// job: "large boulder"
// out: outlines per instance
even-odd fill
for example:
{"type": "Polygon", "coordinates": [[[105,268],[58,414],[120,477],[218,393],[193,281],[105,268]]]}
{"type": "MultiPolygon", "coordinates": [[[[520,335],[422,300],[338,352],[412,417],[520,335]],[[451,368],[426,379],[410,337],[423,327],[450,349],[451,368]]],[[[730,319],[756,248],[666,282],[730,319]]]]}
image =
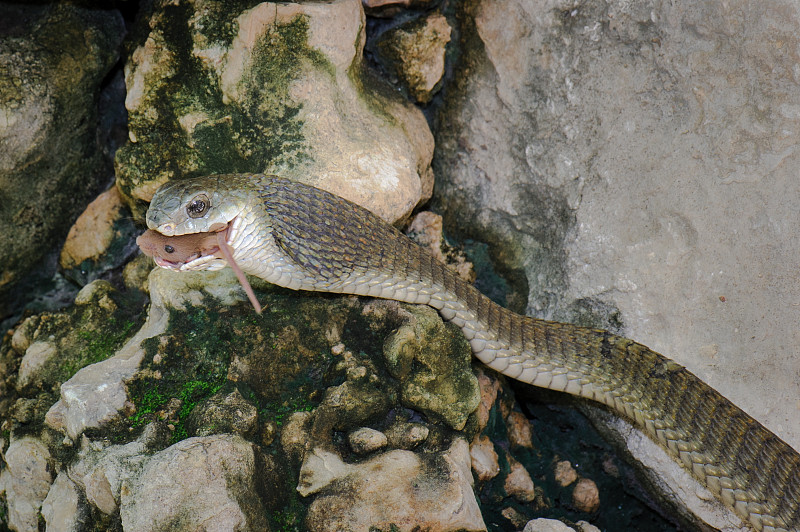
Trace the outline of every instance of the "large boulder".
{"type": "Polygon", "coordinates": [[[117,11],[95,11],[64,4],[33,7],[2,3],[0,11],[0,116],[0,187],[3,196],[0,205],[0,265],[0,318],[6,317],[20,307],[31,295],[33,284],[55,273],[55,254],[58,244],[66,235],[70,225],[92,197],[112,177],[98,142],[98,101],[102,82],[118,58],[119,47],[125,32],[121,16],[117,11]]]}
{"type": "Polygon", "coordinates": [[[491,243],[493,254],[516,284],[530,314],[618,329],[682,364],[800,450],[800,381],[797,377],[797,355],[800,288],[795,270],[800,258],[797,166],[800,156],[795,148],[800,122],[797,67],[791,51],[798,47],[800,19],[792,1],[679,4],[657,0],[642,2],[613,1],[583,4],[562,1],[484,0],[464,5],[462,40],[465,52],[439,120],[449,125],[437,132],[437,199],[451,228],[491,243]]]}

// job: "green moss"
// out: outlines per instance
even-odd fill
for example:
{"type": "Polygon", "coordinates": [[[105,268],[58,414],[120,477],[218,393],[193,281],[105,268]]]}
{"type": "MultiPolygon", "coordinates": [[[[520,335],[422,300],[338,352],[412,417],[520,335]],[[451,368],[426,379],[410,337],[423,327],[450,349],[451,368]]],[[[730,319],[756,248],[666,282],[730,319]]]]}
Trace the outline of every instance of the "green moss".
{"type": "MultiPolygon", "coordinates": [[[[238,31],[237,24],[229,13],[240,13],[250,2],[233,2],[230,8],[209,7],[209,11],[195,20],[196,31],[189,26],[195,9],[189,4],[164,6],[162,23],[156,29],[163,36],[164,46],[172,55],[158,71],[147,78],[145,101],[129,117],[129,128],[138,141],[122,147],[117,154],[118,183],[124,194],[130,196],[132,190],[154,178],[185,177],[217,173],[255,172],[278,166],[292,167],[309,160],[312,151],[305,141],[299,116],[302,105],[294,102],[289,95],[289,86],[309,64],[333,74],[333,67],[322,54],[307,45],[309,26],[307,17],[300,15],[288,22],[273,24],[253,46],[251,59],[235,91],[239,95],[229,101],[224,99],[217,72],[194,55],[193,31],[199,32],[209,43],[230,44],[238,31]],[[179,120],[188,116],[195,125],[182,126],[179,120]]],[[[134,204],[135,216],[143,215],[144,205],[134,204]]]]}

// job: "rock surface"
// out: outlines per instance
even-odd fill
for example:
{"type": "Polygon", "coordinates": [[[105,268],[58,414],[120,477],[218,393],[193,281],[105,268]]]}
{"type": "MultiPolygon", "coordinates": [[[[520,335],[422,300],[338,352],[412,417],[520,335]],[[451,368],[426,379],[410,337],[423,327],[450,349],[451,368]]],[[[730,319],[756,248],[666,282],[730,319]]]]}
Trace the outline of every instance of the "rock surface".
{"type": "Polygon", "coordinates": [[[800,290],[794,265],[800,262],[798,194],[796,138],[800,127],[798,76],[793,57],[782,50],[797,48],[800,18],[790,1],[693,5],[654,1],[634,3],[619,1],[581,5],[560,1],[481,1],[465,8],[464,59],[439,120],[449,125],[437,133],[437,201],[455,229],[488,242],[505,271],[525,274],[516,287],[527,297],[529,314],[611,328],[624,324],[624,333],[681,363],[796,448],[800,450],[800,383],[796,369],[800,290]],[[760,17],[747,16],[756,8],[760,17]]]}
{"type": "Polygon", "coordinates": [[[19,4],[2,4],[0,8],[0,19],[4,21],[0,39],[0,159],[0,180],[3,190],[3,204],[0,210],[0,221],[4,229],[0,235],[0,263],[4,264],[0,282],[0,318],[4,318],[20,307],[30,297],[31,283],[54,273],[53,265],[43,268],[41,263],[47,254],[52,253],[90,197],[108,177],[104,173],[102,154],[97,143],[98,114],[97,101],[101,83],[117,58],[124,31],[121,17],[117,11],[95,11],[64,4],[49,6],[23,6],[19,4]]]}
{"type": "Polygon", "coordinates": [[[233,435],[215,435],[184,440],[154,455],[146,462],[137,476],[122,483],[120,513],[123,528],[127,530],[155,531],[168,529],[195,530],[199,529],[240,531],[249,530],[269,530],[255,484],[256,460],[252,444],[233,435]]]}
{"type": "Polygon", "coordinates": [[[6,467],[0,473],[0,494],[4,494],[8,503],[8,525],[18,532],[38,531],[38,514],[48,493],[52,479],[50,468],[50,461],[51,457],[48,448],[40,441],[31,437],[25,437],[11,442],[3,456],[6,467]]]}
{"type": "Polygon", "coordinates": [[[406,217],[418,203],[430,197],[433,181],[430,165],[433,148],[432,135],[421,112],[399,98],[387,85],[362,69],[365,22],[360,0],[340,0],[324,3],[262,3],[243,11],[239,8],[222,9],[217,3],[204,1],[178,6],[169,1],[157,2],[146,40],[135,50],[126,66],[127,106],[130,117],[130,142],[117,153],[117,182],[137,217],[143,218],[145,204],[159,186],[171,178],[235,172],[272,172],[330,190],[363,205],[390,222],[406,217]]]}

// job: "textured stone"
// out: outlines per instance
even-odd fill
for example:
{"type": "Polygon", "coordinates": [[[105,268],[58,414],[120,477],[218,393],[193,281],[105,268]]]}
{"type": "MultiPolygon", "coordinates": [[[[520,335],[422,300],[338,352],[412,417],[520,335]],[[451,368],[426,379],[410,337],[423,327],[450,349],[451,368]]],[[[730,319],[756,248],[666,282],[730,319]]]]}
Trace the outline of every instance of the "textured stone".
{"type": "Polygon", "coordinates": [[[123,528],[145,532],[175,528],[189,530],[268,530],[263,508],[256,494],[255,475],[255,456],[253,446],[238,436],[216,435],[202,438],[187,439],[153,455],[143,467],[139,475],[123,482],[121,489],[120,515],[123,528]]]}
{"type": "Polygon", "coordinates": [[[348,435],[348,439],[350,446],[356,454],[367,454],[383,448],[388,444],[388,438],[384,433],[367,427],[362,427],[352,432],[348,435]]]}
{"type": "Polygon", "coordinates": [[[412,318],[385,341],[383,353],[393,375],[401,381],[401,398],[405,405],[444,420],[450,427],[460,430],[465,426],[468,417],[478,406],[480,399],[478,383],[471,369],[471,350],[461,334],[450,335],[445,332],[453,325],[445,325],[436,311],[428,307],[407,307],[412,318]]]}
{"type": "Polygon", "coordinates": [[[556,481],[560,486],[565,487],[573,483],[578,479],[578,475],[576,471],[568,460],[564,460],[557,463],[554,470],[554,476],[556,481]]]}
{"type": "Polygon", "coordinates": [[[137,217],[143,217],[144,205],[159,186],[170,178],[232,172],[272,172],[331,190],[370,209],[390,222],[407,216],[420,201],[430,197],[434,179],[430,167],[433,149],[432,135],[422,113],[390,90],[366,90],[385,83],[362,70],[365,21],[360,0],[339,0],[324,3],[260,3],[248,10],[222,9],[214,3],[201,1],[176,7],[169,1],[157,2],[145,43],[134,51],[126,67],[127,103],[130,119],[130,142],[116,153],[118,184],[137,217]],[[175,27],[181,27],[189,40],[175,38],[175,27]],[[173,83],[176,78],[192,83],[173,83]]]}
{"type": "Polygon", "coordinates": [[[25,354],[20,364],[16,387],[18,391],[33,384],[37,384],[41,382],[37,374],[57,353],[56,347],[53,343],[45,341],[38,341],[33,343],[26,349],[25,354]]]}
{"type": "Polygon", "coordinates": [[[0,494],[5,493],[8,509],[7,517],[9,526],[18,532],[36,532],[38,528],[38,514],[50,488],[52,480],[49,463],[50,453],[42,442],[32,437],[25,437],[11,442],[3,457],[6,466],[0,474],[0,494]]]}
{"type": "Polygon", "coordinates": [[[91,202],[70,229],[60,255],[59,264],[71,279],[84,284],[96,278],[100,272],[119,266],[137,249],[132,237],[137,230],[130,218],[130,213],[125,214],[123,201],[116,187],[112,187],[91,202]]]}
{"type": "Polygon", "coordinates": [[[522,464],[508,455],[509,467],[509,471],[504,483],[504,488],[507,494],[514,497],[521,502],[530,502],[534,500],[535,496],[535,487],[531,476],[522,464]]]}
{"type": "Polygon", "coordinates": [[[470,445],[471,467],[477,476],[478,481],[482,482],[494,478],[500,471],[497,452],[494,449],[494,444],[487,436],[481,435],[476,437],[475,441],[470,445]]]}
{"type": "Polygon", "coordinates": [[[472,490],[472,477],[469,471],[468,447],[464,439],[456,439],[448,450],[440,453],[417,454],[403,450],[388,451],[359,464],[345,464],[337,454],[315,450],[304,463],[300,487],[301,493],[316,494],[306,519],[306,527],[311,531],[367,530],[373,527],[384,529],[392,526],[401,531],[424,529],[432,531],[486,530],[472,490]]]}
{"type": "Polygon", "coordinates": [[[572,494],[572,502],[579,511],[587,513],[592,513],[598,510],[600,503],[599,491],[595,482],[587,478],[581,478],[574,486],[572,494]]]}
{"type": "Polygon", "coordinates": [[[402,83],[417,102],[428,104],[438,90],[445,70],[445,57],[446,45],[450,42],[451,29],[447,20],[441,13],[433,13],[425,17],[405,23],[383,34],[377,44],[377,48],[388,64],[393,65],[396,73],[402,83]]]}
{"type": "Polygon", "coordinates": [[[796,346],[800,344],[800,307],[786,302],[800,300],[795,264],[800,263],[798,193],[796,140],[800,127],[797,63],[782,50],[798,48],[800,17],[791,1],[679,4],[658,0],[632,3],[626,1],[580,4],[558,1],[486,0],[465,8],[464,61],[456,70],[456,82],[448,92],[437,140],[437,200],[446,221],[463,234],[489,242],[502,270],[525,275],[514,287],[526,298],[528,314],[624,330],[625,334],[678,361],[796,448],[800,450],[800,379],[796,379],[796,346]]]}
{"type": "Polygon", "coordinates": [[[552,519],[539,518],[528,522],[522,532],[571,532],[574,530],[564,523],[560,521],[552,519]]]}
{"type": "Polygon", "coordinates": [[[68,532],[78,532],[87,519],[88,510],[75,483],[71,481],[66,473],[60,472],[50,488],[41,508],[41,513],[47,525],[47,529],[68,532]]]}
{"type": "Polygon", "coordinates": [[[258,412],[256,407],[242,397],[238,389],[226,395],[216,394],[195,407],[188,421],[190,432],[197,436],[204,436],[221,433],[228,433],[237,434],[245,437],[254,432],[258,419],[258,412]]]}

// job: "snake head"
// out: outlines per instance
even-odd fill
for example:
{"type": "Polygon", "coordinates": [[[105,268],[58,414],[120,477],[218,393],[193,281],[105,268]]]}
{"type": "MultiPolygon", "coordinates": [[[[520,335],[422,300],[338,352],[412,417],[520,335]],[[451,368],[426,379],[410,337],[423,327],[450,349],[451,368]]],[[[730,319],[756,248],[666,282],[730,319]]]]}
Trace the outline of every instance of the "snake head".
{"type": "Polygon", "coordinates": [[[219,231],[227,227],[242,210],[243,205],[230,195],[231,187],[226,185],[222,175],[204,178],[169,182],[162,186],[154,195],[146,215],[147,227],[165,236],[172,236],[219,231]]]}

